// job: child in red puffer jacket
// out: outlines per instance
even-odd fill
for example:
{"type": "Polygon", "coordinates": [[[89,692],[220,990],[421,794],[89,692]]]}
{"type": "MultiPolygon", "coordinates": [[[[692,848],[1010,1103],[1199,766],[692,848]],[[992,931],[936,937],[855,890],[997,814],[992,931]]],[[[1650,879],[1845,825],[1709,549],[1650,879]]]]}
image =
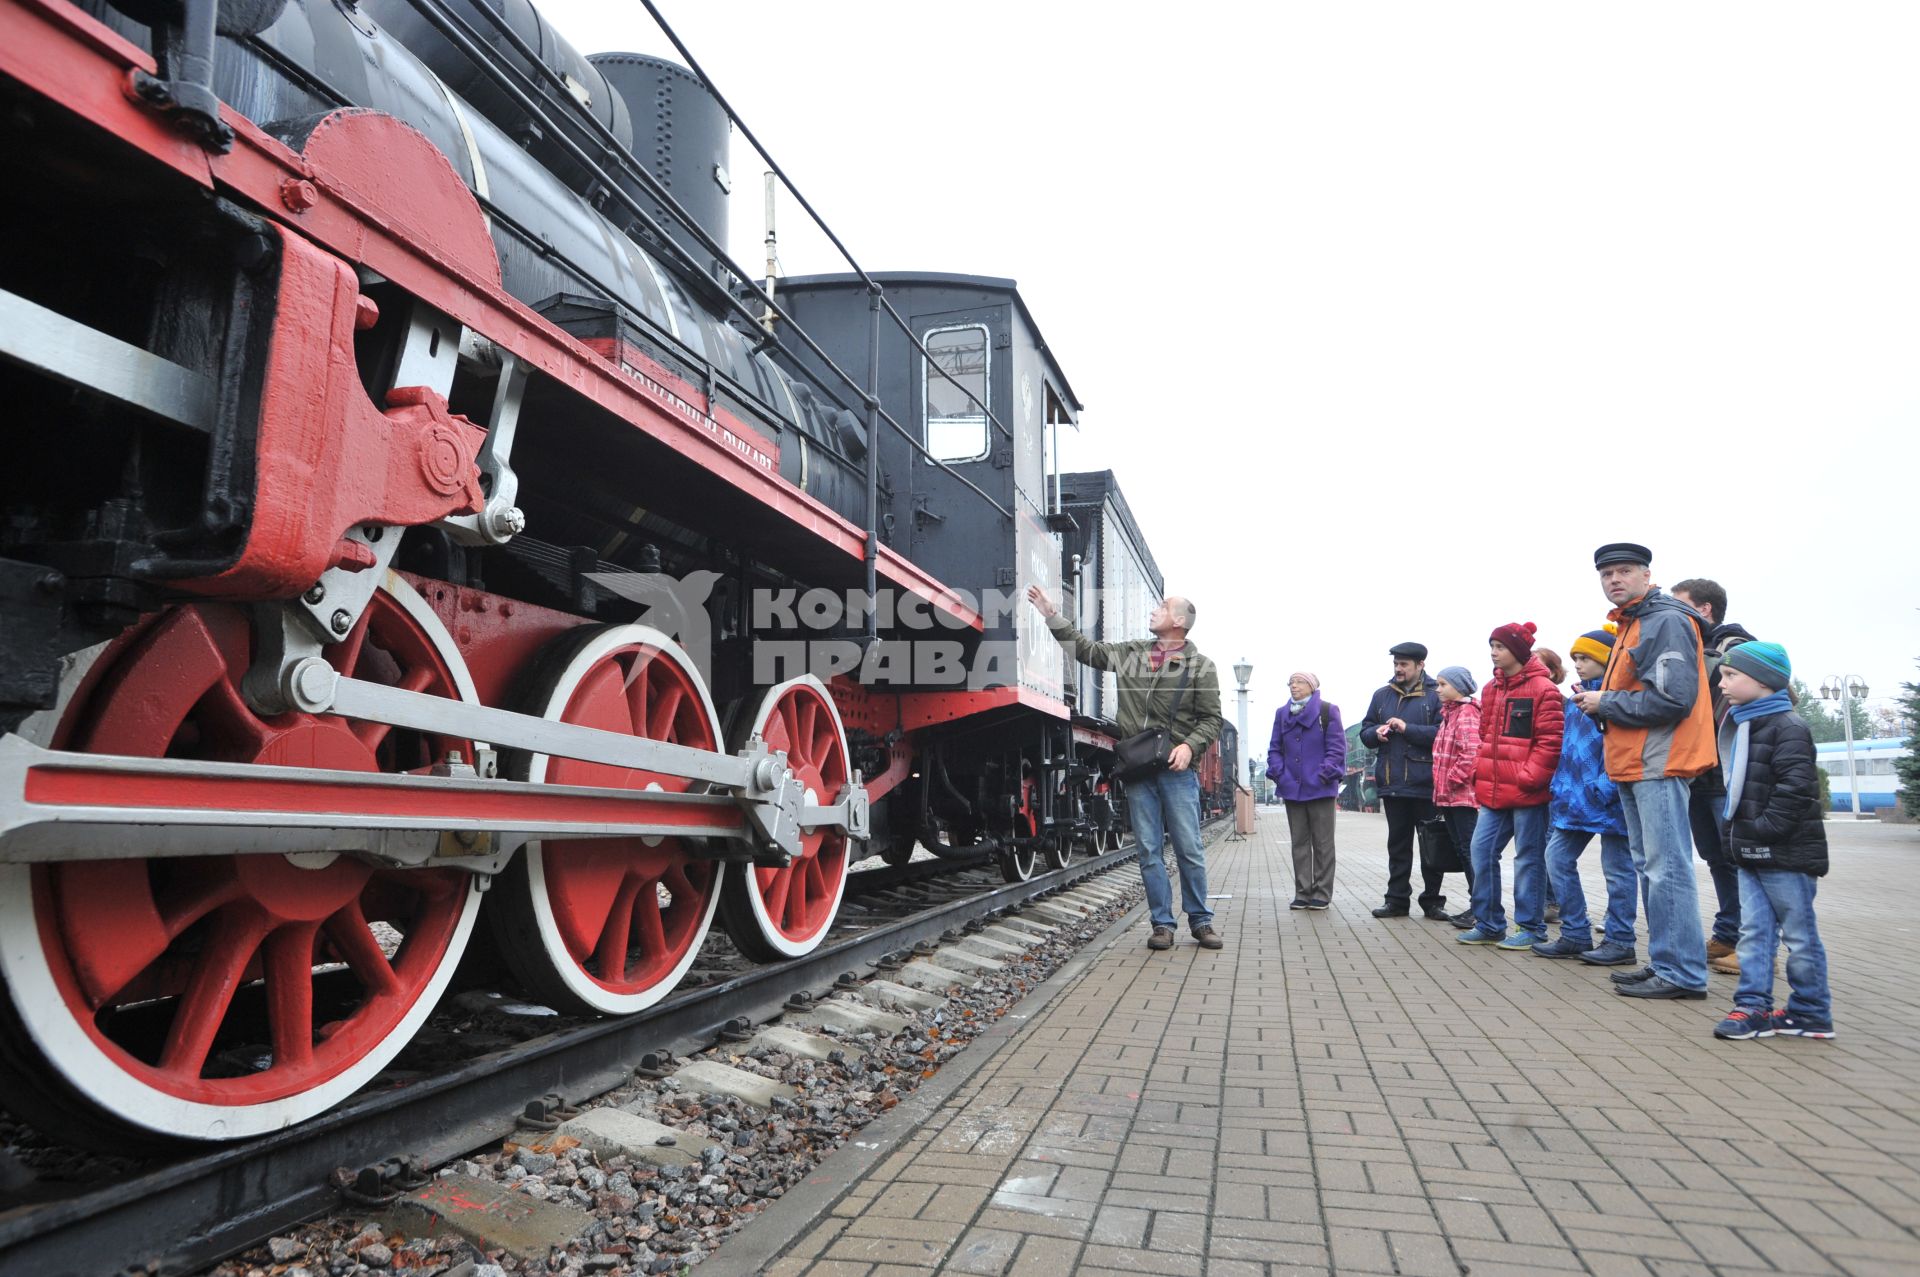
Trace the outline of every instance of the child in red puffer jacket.
{"type": "Polygon", "coordinates": [[[1481,807],[1473,844],[1473,901],[1477,926],[1459,936],[1460,943],[1498,946],[1502,951],[1521,952],[1546,941],[1544,910],[1546,889],[1545,856],[1552,779],[1559,760],[1564,718],[1563,702],[1544,664],[1533,653],[1535,624],[1511,622],[1493,629],[1488,643],[1496,672],[1482,692],[1481,749],[1476,761],[1475,793],[1481,807]],[[1515,845],[1514,913],[1518,931],[1509,938],[1502,900],[1501,854],[1510,839],[1515,845]]]}

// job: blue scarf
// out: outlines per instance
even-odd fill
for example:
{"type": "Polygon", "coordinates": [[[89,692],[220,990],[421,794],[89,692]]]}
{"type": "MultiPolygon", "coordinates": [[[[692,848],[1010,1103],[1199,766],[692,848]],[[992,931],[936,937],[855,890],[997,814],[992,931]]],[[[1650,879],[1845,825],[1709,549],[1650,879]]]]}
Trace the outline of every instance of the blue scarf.
{"type": "Polygon", "coordinates": [[[1737,725],[1730,764],[1725,780],[1727,792],[1723,818],[1732,821],[1746,778],[1751,721],[1775,714],[1792,712],[1792,702],[1786,690],[1780,690],[1754,701],[1730,707],[1730,717],[1737,725]]]}

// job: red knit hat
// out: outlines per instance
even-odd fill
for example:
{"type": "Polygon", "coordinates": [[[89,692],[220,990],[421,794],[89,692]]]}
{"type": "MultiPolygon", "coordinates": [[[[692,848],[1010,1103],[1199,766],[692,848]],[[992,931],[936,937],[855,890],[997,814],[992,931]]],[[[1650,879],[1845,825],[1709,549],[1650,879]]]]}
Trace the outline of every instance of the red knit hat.
{"type": "Polygon", "coordinates": [[[1509,622],[1494,629],[1490,635],[1490,641],[1497,641],[1505,647],[1523,664],[1530,657],[1535,641],[1536,625],[1532,622],[1509,622]]]}

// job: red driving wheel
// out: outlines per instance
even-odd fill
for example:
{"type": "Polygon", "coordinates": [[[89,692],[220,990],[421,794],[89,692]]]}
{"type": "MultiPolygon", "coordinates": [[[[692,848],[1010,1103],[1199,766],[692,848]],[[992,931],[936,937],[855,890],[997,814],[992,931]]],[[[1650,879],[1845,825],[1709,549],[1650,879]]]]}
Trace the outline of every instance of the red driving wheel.
{"type": "MultiPolygon", "coordinates": [[[[837,914],[849,867],[849,839],[843,831],[822,827],[802,835],[800,854],[782,869],[736,863],[728,873],[722,910],[728,933],[747,956],[766,961],[805,955],[820,946],[837,914]]],[[[821,681],[809,674],[770,689],[749,729],[776,751],[786,751],[788,764],[805,787],[809,802],[829,804],[838,800],[851,775],[847,739],[836,706],[821,681]]]]}
{"type": "MultiPolygon", "coordinates": [[[[327,1108],[368,1080],[404,1045],[437,1000],[464,946],[479,897],[468,874],[452,870],[395,870],[330,853],[268,854],[104,860],[0,867],[0,935],[38,937],[0,957],[9,1009],[50,1072],[108,1121],[175,1138],[229,1138],[278,1129],[327,1108]]],[[[48,743],[89,753],[387,772],[418,770],[472,745],[370,723],[303,713],[262,716],[239,691],[254,649],[246,612],[224,603],[174,607],[106,648],[78,684],[48,743]]],[[[327,652],[341,674],[435,695],[472,699],[471,684],[443,628],[404,582],[391,576],[348,638],[327,652]]],[[[0,1067],[0,1088],[21,1070],[0,1067]]]]}
{"type": "MultiPolygon", "coordinates": [[[[559,839],[530,845],[501,878],[490,914],[495,933],[512,969],[529,991],[558,1009],[609,1014],[635,1013],[667,995],[686,973],[710,928],[719,894],[720,862],[695,856],[678,838],[559,839]]],[[[529,711],[565,722],[708,750],[719,746],[718,719],[704,683],[688,657],[666,635],[644,626],[629,625],[570,633],[536,663],[526,699],[529,711]]],[[[682,777],[535,754],[510,759],[511,770],[522,779],[548,783],[685,792],[693,784],[682,777]]]]}

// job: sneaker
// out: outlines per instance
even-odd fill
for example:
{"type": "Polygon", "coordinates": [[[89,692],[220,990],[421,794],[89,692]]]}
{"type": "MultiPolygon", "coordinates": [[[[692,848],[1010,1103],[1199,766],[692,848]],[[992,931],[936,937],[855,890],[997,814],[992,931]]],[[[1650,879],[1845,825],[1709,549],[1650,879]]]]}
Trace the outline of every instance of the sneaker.
{"type": "Polygon", "coordinates": [[[1544,934],[1537,934],[1524,931],[1516,931],[1498,943],[1497,948],[1504,952],[1531,951],[1535,945],[1544,943],[1547,938],[1544,934]]]}
{"type": "Polygon", "coordinates": [[[1560,909],[1557,901],[1549,901],[1546,906],[1544,916],[1546,922],[1556,922],[1560,920],[1560,909]]]}
{"type": "Polygon", "coordinates": [[[1387,903],[1372,910],[1372,916],[1378,918],[1405,917],[1410,915],[1410,907],[1405,904],[1397,904],[1387,903]]]}
{"type": "Polygon", "coordinates": [[[1706,949],[1706,956],[1709,961],[1718,958],[1722,958],[1732,955],[1736,952],[1737,946],[1717,939],[1709,939],[1706,949]]]}
{"type": "Polygon", "coordinates": [[[1652,967],[1648,966],[1629,972],[1611,974],[1609,978],[1616,986],[1637,983],[1656,976],[1652,967]]]}
{"type": "Polygon", "coordinates": [[[1172,948],[1174,943],[1174,933],[1170,927],[1154,926],[1146,947],[1155,950],[1168,950],[1172,948]]]}
{"type": "Polygon", "coordinates": [[[1563,934],[1559,939],[1549,942],[1538,943],[1532,946],[1532,950],[1536,955],[1548,958],[1561,959],[1577,957],[1592,951],[1593,947],[1591,940],[1582,941],[1578,936],[1570,937],[1563,934]]]}
{"type": "Polygon", "coordinates": [[[1448,921],[1458,930],[1471,930],[1476,924],[1472,908],[1470,907],[1448,917],[1448,921]]]}
{"type": "Polygon", "coordinates": [[[1709,970],[1716,973],[1737,976],[1740,972],[1740,966],[1737,954],[1727,954],[1718,956],[1710,956],[1706,965],[1709,970]]]}
{"type": "Polygon", "coordinates": [[[1290,903],[1289,908],[1293,910],[1303,910],[1309,907],[1307,898],[1303,897],[1297,897],[1290,903]]]}
{"type": "Polygon", "coordinates": [[[1773,1012],[1736,1008],[1727,1015],[1714,1030],[1715,1038],[1725,1040],[1744,1040],[1774,1036],[1776,1031],[1773,1012]]]}
{"type": "Polygon", "coordinates": [[[1654,973],[1643,980],[1618,985],[1615,990],[1619,995],[1637,998],[1681,1000],[1703,1000],[1707,995],[1704,989],[1694,990],[1672,983],[1654,973]]]}
{"type": "Polygon", "coordinates": [[[1209,925],[1194,929],[1191,934],[1198,945],[1203,948],[1210,950],[1219,950],[1224,948],[1224,942],[1214,929],[1209,925]]]}
{"type": "Polygon", "coordinates": [[[1778,1035],[1827,1040],[1833,1039],[1836,1035],[1831,1021],[1821,1021],[1802,1016],[1796,1016],[1784,1009],[1773,1012],[1773,1032],[1778,1035]]]}
{"type": "Polygon", "coordinates": [[[1465,931],[1455,938],[1458,943],[1470,945],[1499,945],[1505,937],[1484,930],[1476,925],[1473,929],[1465,931]]]}
{"type": "Polygon", "coordinates": [[[1318,911],[1323,911],[1328,909],[1330,903],[1327,899],[1315,898],[1308,901],[1306,906],[1309,910],[1318,911]]]}

